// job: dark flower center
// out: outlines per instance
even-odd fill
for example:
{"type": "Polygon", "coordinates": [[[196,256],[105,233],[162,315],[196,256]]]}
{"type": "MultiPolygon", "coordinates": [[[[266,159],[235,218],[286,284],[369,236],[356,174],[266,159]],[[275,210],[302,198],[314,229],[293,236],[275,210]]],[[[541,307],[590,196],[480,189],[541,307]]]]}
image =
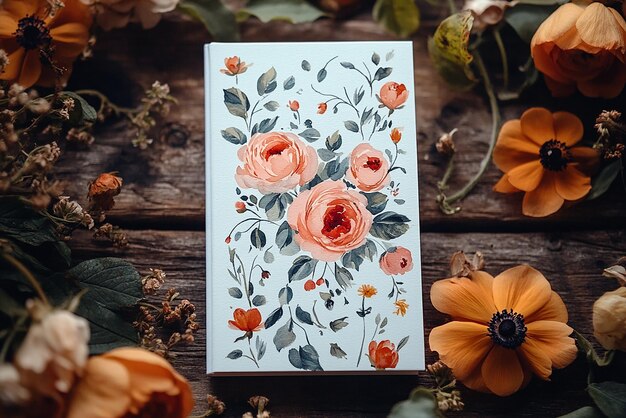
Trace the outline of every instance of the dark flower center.
{"type": "Polygon", "coordinates": [[[52,40],[49,29],[43,20],[35,16],[27,16],[19,20],[17,29],[14,34],[17,42],[20,46],[27,50],[45,48],[49,46],[52,40]]]}
{"type": "Polygon", "coordinates": [[[350,231],[351,227],[350,221],[345,213],[345,208],[340,205],[336,205],[327,210],[323,219],[324,225],[322,233],[328,237],[334,239],[345,233],[350,231]]]}
{"type": "Polygon", "coordinates": [[[541,147],[539,152],[541,163],[545,169],[553,171],[562,171],[566,166],[569,161],[571,161],[571,155],[567,148],[565,143],[553,139],[544,143],[541,147]]]}
{"type": "Polygon", "coordinates": [[[503,311],[494,313],[488,325],[488,332],[494,343],[495,343],[506,348],[515,348],[519,346],[524,342],[527,330],[524,321],[524,316],[513,311],[504,309],[503,311]]]}
{"type": "Polygon", "coordinates": [[[408,264],[408,260],[406,258],[402,257],[400,264],[401,268],[405,268],[408,264]]]}
{"type": "Polygon", "coordinates": [[[368,168],[372,170],[373,171],[378,171],[382,166],[382,164],[380,159],[376,157],[368,157],[368,158],[367,162],[363,165],[364,168],[368,168]]]}

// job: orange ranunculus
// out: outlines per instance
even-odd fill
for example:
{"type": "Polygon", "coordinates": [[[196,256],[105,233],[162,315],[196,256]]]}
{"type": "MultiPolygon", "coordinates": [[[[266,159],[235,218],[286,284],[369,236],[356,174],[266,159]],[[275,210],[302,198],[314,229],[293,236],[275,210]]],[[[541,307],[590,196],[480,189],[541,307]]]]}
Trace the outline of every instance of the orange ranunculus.
{"type": "Polygon", "coordinates": [[[0,79],[18,83],[24,87],[29,87],[35,84],[53,86],[58,75],[54,68],[66,70],[61,74],[61,82],[65,83],[69,77],[74,59],[87,47],[92,17],[89,8],[79,0],[64,0],[65,5],[52,16],[48,13],[49,2],[45,0],[5,0],[0,7],[0,49],[4,49],[9,55],[9,63],[4,72],[0,74],[0,79]]]}
{"type": "Polygon", "coordinates": [[[236,76],[243,73],[247,71],[247,69],[253,64],[247,64],[241,60],[238,56],[228,57],[224,59],[225,68],[219,70],[222,73],[231,76],[236,76]]]}
{"type": "Polygon", "coordinates": [[[584,197],[591,189],[590,178],[585,172],[589,171],[597,161],[598,155],[594,149],[587,147],[574,147],[583,137],[583,126],[579,118],[569,112],[557,112],[553,114],[543,108],[531,108],[524,113],[519,120],[508,121],[502,126],[493,155],[493,159],[497,167],[505,173],[499,182],[494,186],[494,190],[502,193],[525,192],[522,208],[523,213],[528,216],[540,217],[549,215],[560,209],[565,200],[575,201],[584,197]]]}
{"type": "Polygon", "coordinates": [[[578,90],[585,96],[593,97],[612,98],[618,96],[626,83],[626,21],[614,8],[609,8],[597,1],[590,4],[566,3],[560,7],[549,17],[542,24],[536,32],[531,43],[531,52],[537,69],[545,75],[546,82],[554,96],[567,96],[578,90]]]}
{"type": "Polygon", "coordinates": [[[404,84],[400,84],[395,82],[387,82],[381,87],[379,95],[380,102],[390,110],[394,110],[398,108],[404,104],[408,98],[409,93],[404,84]]]}
{"type": "Polygon", "coordinates": [[[412,254],[407,248],[400,246],[390,248],[381,255],[379,262],[380,267],[386,275],[402,275],[412,270],[413,266],[412,254]]]}
{"type": "Polygon", "coordinates": [[[138,348],[119,348],[88,360],[83,376],[73,390],[67,409],[66,418],[109,418],[113,417],[136,418],[186,418],[192,410],[194,404],[191,389],[187,381],[173,369],[169,362],[154,353],[138,348]]]}
{"type": "Polygon", "coordinates": [[[390,137],[393,143],[395,144],[399,143],[402,138],[402,130],[399,128],[393,128],[390,134],[390,137]]]}
{"type": "Polygon", "coordinates": [[[323,114],[326,112],[327,108],[327,103],[323,102],[318,104],[317,111],[318,114],[323,114]]]}
{"type": "Polygon", "coordinates": [[[368,348],[368,355],[371,365],[378,370],[381,370],[396,367],[399,360],[399,354],[395,347],[395,345],[388,340],[383,340],[378,343],[375,341],[370,341],[368,348]]]}
{"type": "Polygon", "coordinates": [[[438,352],[442,361],[452,369],[456,377],[469,388],[502,396],[508,396],[525,386],[534,374],[545,380],[549,378],[553,367],[562,368],[570,364],[576,357],[577,351],[574,339],[569,336],[573,330],[566,323],[568,318],[567,309],[558,294],[552,290],[550,284],[540,272],[527,265],[522,265],[507,270],[495,277],[483,271],[472,271],[468,277],[456,277],[435,282],[431,289],[431,302],[436,309],[451,316],[453,321],[432,329],[429,340],[431,350],[438,352]]]}
{"type": "Polygon", "coordinates": [[[263,328],[261,315],[258,309],[254,308],[247,310],[240,308],[238,308],[234,311],[233,316],[234,320],[228,320],[229,327],[250,333],[258,331],[263,328]]]}

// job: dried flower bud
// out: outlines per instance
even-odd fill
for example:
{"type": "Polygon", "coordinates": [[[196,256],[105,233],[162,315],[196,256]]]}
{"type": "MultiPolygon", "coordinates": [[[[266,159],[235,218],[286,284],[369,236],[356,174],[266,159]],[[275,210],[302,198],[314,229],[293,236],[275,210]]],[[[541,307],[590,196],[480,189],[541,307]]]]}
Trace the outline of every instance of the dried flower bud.
{"type": "Polygon", "coordinates": [[[58,202],[53,206],[52,210],[54,215],[68,222],[80,224],[91,230],[94,226],[93,218],[87,213],[83,209],[80,204],[75,201],[71,201],[69,196],[60,196],[58,202]]]}
{"type": "Polygon", "coordinates": [[[443,134],[439,139],[436,144],[436,148],[438,152],[444,155],[451,157],[455,153],[456,149],[453,139],[454,134],[459,130],[455,128],[448,133],[443,134]]]}
{"type": "Polygon", "coordinates": [[[260,412],[264,411],[265,408],[269,402],[269,398],[262,396],[258,395],[250,398],[249,397],[248,403],[255,409],[259,410],[260,412]]]}
{"type": "Polygon", "coordinates": [[[37,115],[41,115],[49,112],[51,108],[51,104],[43,98],[38,98],[28,102],[26,106],[28,110],[37,115]]]}
{"type": "Polygon", "coordinates": [[[150,268],[150,274],[142,278],[142,283],[144,294],[155,294],[157,290],[159,290],[165,281],[166,277],[166,273],[159,269],[154,269],[150,268]]]}
{"type": "Polygon", "coordinates": [[[98,176],[98,178],[89,184],[88,196],[90,200],[93,200],[96,206],[105,211],[111,209],[114,205],[114,197],[120,193],[123,182],[122,178],[115,175],[115,173],[103,173],[98,176]]]}
{"type": "Polygon", "coordinates": [[[44,145],[36,148],[29,154],[21,170],[22,176],[35,173],[38,174],[44,174],[51,170],[53,166],[59,158],[61,151],[55,141],[53,143],[44,145]]]}
{"type": "Polygon", "coordinates": [[[31,395],[28,389],[23,386],[20,381],[20,375],[17,369],[11,364],[4,363],[0,365],[0,412],[2,412],[2,405],[11,406],[21,405],[30,399],[31,395]]]}
{"type": "Polygon", "coordinates": [[[593,318],[594,336],[603,347],[608,350],[615,350],[626,351],[626,287],[621,287],[616,290],[607,292],[596,301],[593,306],[593,318]]]}
{"type": "Polygon", "coordinates": [[[483,256],[481,252],[477,251],[471,260],[467,257],[463,251],[457,251],[451,258],[450,267],[450,271],[452,276],[459,277],[468,277],[471,272],[483,269],[485,264],[483,256]]]}
{"type": "Polygon", "coordinates": [[[0,50],[0,73],[3,73],[10,62],[9,57],[5,50],[1,49],[0,50]]]}
{"type": "Polygon", "coordinates": [[[626,124],[621,121],[622,114],[616,110],[606,111],[601,112],[596,121],[595,127],[598,133],[599,137],[593,147],[599,150],[604,160],[609,160],[622,158],[625,154],[626,134],[626,124]]]}
{"type": "Polygon", "coordinates": [[[603,276],[617,279],[621,286],[626,286],[626,268],[620,265],[615,265],[608,268],[604,269],[603,276]]]}
{"type": "Polygon", "coordinates": [[[224,411],[225,410],[225,406],[224,402],[220,401],[216,396],[209,394],[207,397],[208,410],[207,412],[208,414],[212,413],[217,415],[221,415],[224,411]]]}
{"type": "Polygon", "coordinates": [[[518,1],[496,0],[467,0],[462,10],[467,10],[471,11],[474,18],[474,28],[478,30],[484,30],[486,27],[495,25],[503,19],[505,10],[516,5],[518,1]]]}

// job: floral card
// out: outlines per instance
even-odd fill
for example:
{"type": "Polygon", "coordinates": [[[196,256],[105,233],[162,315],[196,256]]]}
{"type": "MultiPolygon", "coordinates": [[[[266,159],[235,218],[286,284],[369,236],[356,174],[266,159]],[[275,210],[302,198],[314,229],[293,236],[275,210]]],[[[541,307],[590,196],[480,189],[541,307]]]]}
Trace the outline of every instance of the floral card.
{"type": "Polygon", "coordinates": [[[424,343],[423,334],[416,139],[412,46],[411,42],[338,42],[330,43],[214,43],[206,47],[207,309],[207,361],[209,373],[372,372],[413,372],[424,368],[424,343]]]}

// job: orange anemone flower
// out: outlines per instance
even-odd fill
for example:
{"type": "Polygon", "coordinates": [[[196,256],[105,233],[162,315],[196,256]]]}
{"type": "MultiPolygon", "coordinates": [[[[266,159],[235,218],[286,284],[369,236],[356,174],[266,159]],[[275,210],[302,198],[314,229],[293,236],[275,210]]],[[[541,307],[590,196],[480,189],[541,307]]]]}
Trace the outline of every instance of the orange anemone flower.
{"type": "Polygon", "coordinates": [[[507,396],[524,387],[534,374],[545,380],[549,378],[553,367],[562,368],[570,364],[578,354],[574,339],[569,336],[573,330],[566,323],[568,319],[567,309],[558,294],[552,290],[550,284],[540,272],[527,265],[521,265],[507,270],[495,277],[483,271],[472,271],[468,277],[446,279],[435,282],[431,289],[431,302],[436,309],[451,316],[453,321],[432,329],[429,340],[431,350],[438,352],[442,361],[452,369],[456,377],[469,388],[502,396],[507,396]]]}
{"type": "Polygon", "coordinates": [[[192,410],[194,405],[192,392],[187,380],[175,371],[165,359],[149,351],[138,348],[118,348],[99,356],[90,357],[79,383],[73,388],[66,414],[66,418],[113,417],[138,418],[142,417],[161,418],[186,418],[192,410]]]}
{"type": "Polygon", "coordinates": [[[89,8],[79,0],[64,0],[64,6],[52,16],[49,12],[50,3],[45,0],[5,0],[0,7],[0,49],[4,49],[9,55],[9,63],[4,73],[0,74],[0,79],[18,83],[25,88],[36,84],[47,86],[53,86],[58,75],[56,71],[62,71],[61,81],[66,82],[69,77],[73,61],[87,47],[92,17],[89,8]]]}
{"type": "Polygon", "coordinates": [[[494,187],[495,191],[503,193],[525,192],[522,208],[523,213],[528,216],[539,217],[550,215],[561,208],[565,200],[574,201],[583,198],[591,189],[590,177],[586,174],[594,165],[598,157],[597,151],[588,147],[574,147],[583,137],[583,125],[579,118],[569,112],[557,112],[553,114],[545,108],[530,108],[519,119],[507,121],[502,127],[493,154],[493,160],[497,167],[505,173],[501,179],[494,187]]]}
{"type": "Polygon", "coordinates": [[[261,315],[258,309],[254,308],[247,310],[240,308],[238,308],[234,311],[233,316],[234,320],[229,320],[228,323],[230,327],[234,329],[238,329],[245,332],[250,333],[258,331],[263,328],[261,315]]]}

